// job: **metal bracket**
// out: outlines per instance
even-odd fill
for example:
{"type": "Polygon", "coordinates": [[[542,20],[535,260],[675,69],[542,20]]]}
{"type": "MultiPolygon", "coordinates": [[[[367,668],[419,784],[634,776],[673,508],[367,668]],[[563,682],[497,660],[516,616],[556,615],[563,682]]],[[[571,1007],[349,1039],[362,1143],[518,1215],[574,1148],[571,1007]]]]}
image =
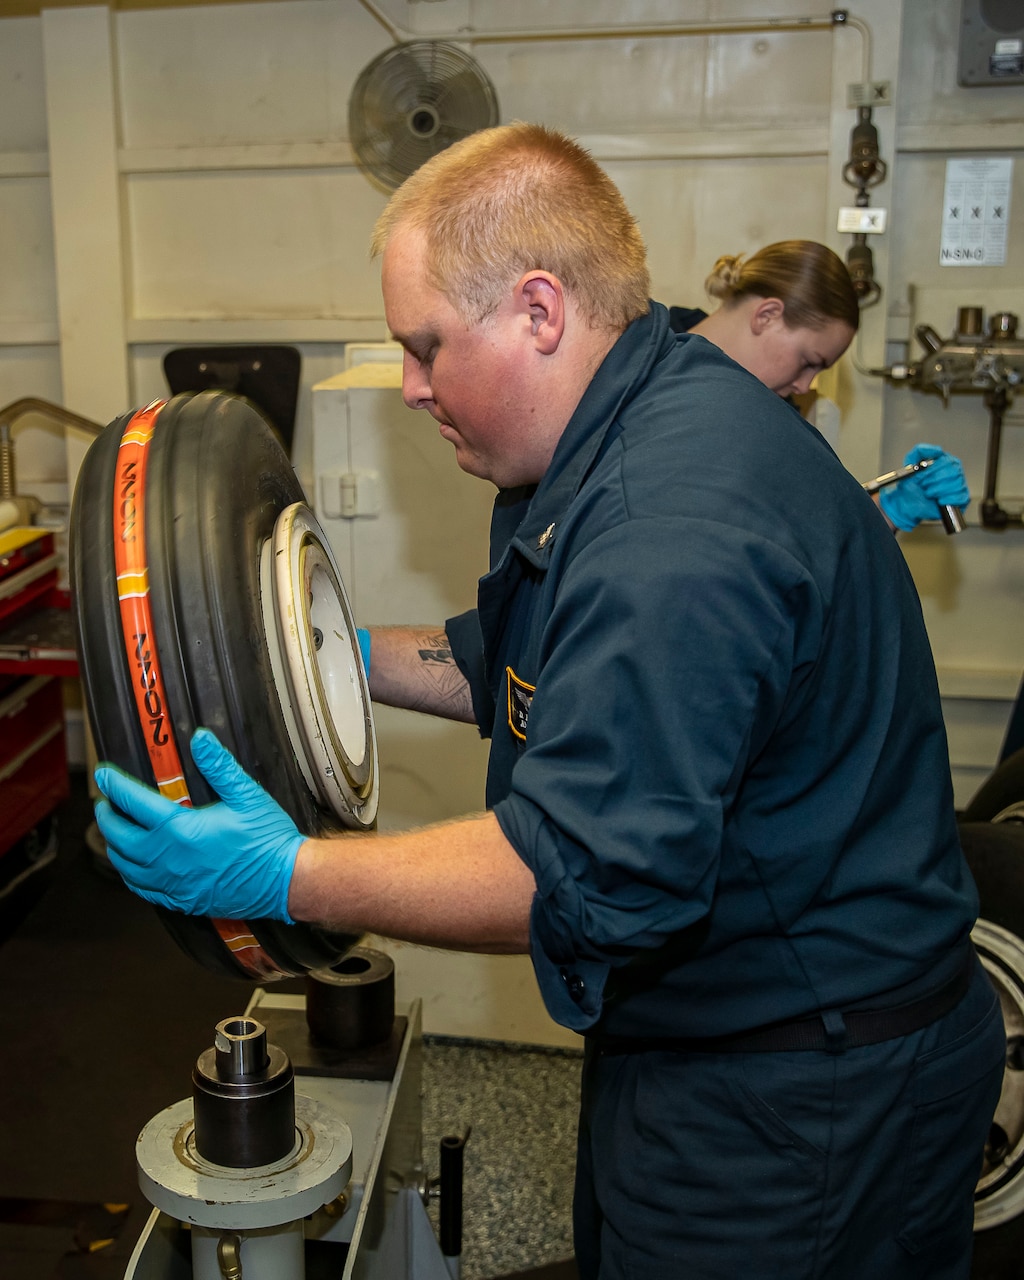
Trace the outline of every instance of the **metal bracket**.
{"type": "Polygon", "coordinates": [[[374,517],[380,513],[379,486],[379,473],[367,472],[325,472],[319,477],[321,514],[326,518],[341,519],[354,519],[358,517],[374,517]]]}

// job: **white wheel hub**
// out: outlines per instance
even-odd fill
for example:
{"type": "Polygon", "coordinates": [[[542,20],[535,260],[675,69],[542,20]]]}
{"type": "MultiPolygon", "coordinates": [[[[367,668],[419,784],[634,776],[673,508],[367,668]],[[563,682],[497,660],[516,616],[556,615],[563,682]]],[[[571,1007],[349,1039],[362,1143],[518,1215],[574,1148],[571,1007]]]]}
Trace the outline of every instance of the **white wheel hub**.
{"type": "Polygon", "coordinates": [[[300,769],[313,795],[347,827],[369,829],[375,821],[379,797],[375,733],[370,698],[350,604],[327,538],[309,508],[297,502],[283,510],[261,552],[261,589],[265,632],[284,720],[300,769]]]}

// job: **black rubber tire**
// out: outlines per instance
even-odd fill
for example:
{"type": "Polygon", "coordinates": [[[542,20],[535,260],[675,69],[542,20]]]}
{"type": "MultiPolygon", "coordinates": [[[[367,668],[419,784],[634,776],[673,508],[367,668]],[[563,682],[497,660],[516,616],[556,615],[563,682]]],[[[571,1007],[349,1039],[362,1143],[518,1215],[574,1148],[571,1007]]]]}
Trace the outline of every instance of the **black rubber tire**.
{"type": "MultiPolygon", "coordinates": [[[[1024,942],[1024,824],[1017,822],[972,822],[959,824],[961,843],[979,891],[981,919],[1000,927],[1024,942]]],[[[1024,1273],[1024,1216],[1024,1211],[1006,1222],[975,1232],[971,1280],[1019,1280],[1024,1273]]],[[[1007,1072],[1019,1071],[1019,1052],[1011,1051],[1009,1030],[1007,1072]]],[[[1024,973],[1010,975],[1018,984],[1024,977],[1024,973]]],[[[1024,1174],[1023,1170],[1013,1178],[1014,1186],[1024,1174]]],[[[984,948],[979,946],[984,961],[984,948]]]]}
{"type": "MultiPolygon", "coordinates": [[[[286,454],[261,413],[241,398],[217,392],[176,395],[160,412],[148,452],[146,487],[146,543],[155,646],[162,667],[168,715],[181,756],[189,795],[196,806],[216,799],[192,762],[187,746],[196,727],[208,727],[292,817],[304,834],[316,835],[339,824],[316,803],[301,774],[275,693],[260,599],[260,551],[282,509],[305,498],[286,454]]],[[[118,448],[132,414],[126,414],[109,425],[86,454],[76,491],[70,529],[72,599],[85,697],[99,755],[152,785],[154,779],[134,701],[132,678],[122,639],[114,562],[113,491],[118,448]]],[[[359,939],[306,926],[264,920],[246,922],[259,944],[285,977],[337,963],[359,939]]],[[[159,909],[166,927],[187,953],[213,971],[252,979],[225,945],[211,921],[159,909]]]]}

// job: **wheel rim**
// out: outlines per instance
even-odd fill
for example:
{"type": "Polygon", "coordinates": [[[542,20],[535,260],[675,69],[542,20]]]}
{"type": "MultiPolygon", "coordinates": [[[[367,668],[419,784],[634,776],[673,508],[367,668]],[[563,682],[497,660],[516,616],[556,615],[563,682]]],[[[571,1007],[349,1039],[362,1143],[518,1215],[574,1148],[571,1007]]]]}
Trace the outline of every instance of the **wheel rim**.
{"type": "Polygon", "coordinates": [[[275,523],[274,536],[263,544],[261,568],[265,630],[283,715],[300,768],[311,792],[347,826],[370,826],[376,818],[378,794],[375,729],[350,606],[332,551],[316,519],[305,505],[297,503],[285,509],[275,523]]]}
{"type": "Polygon", "coordinates": [[[978,919],[972,934],[979,956],[995,987],[1000,1001],[1007,1038],[1007,1058],[1002,1087],[985,1150],[982,1173],[975,1191],[975,1231],[987,1230],[1001,1225],[1019,1216],[1024,1210],[1024,946],[1015,934],[985,919],[978,919]]]}

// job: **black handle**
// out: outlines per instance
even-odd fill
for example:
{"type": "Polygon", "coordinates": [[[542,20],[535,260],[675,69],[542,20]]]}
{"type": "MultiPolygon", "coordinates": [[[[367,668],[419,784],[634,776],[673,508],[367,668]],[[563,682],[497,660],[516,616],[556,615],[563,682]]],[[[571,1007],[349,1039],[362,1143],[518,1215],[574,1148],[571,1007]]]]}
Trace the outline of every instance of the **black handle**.
{"type": "Polygon", "coordinates": [[[463,1136],[449,1135],[440,1139],[440,1166],[439,1239],[442,1254],[446,1257],[457,1257],[461,1255],[462,1247],[464,1149],[472,1128],[468,1128],[463,1136]]]}

